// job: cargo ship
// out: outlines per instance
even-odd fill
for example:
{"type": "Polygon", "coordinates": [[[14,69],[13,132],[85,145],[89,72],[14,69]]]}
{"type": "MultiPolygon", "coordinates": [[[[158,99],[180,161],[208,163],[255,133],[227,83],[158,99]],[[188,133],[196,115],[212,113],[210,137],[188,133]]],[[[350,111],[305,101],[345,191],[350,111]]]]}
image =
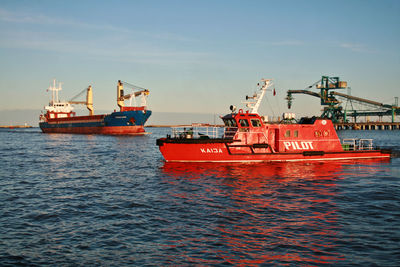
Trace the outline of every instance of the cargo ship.
{"type": "Polygon", "coordinates": [[[262,99],[272,84],[272,79],[262,79],[258,90],[254,95],[245,97],[247,110],[240,109],[236,113],[236,106],[230,105],[231,113],[221,117],[225,127],[199,127],[195,125],[178,128],[172,128],[172,133],[163,138],[157,139],[156,143],[166,162],[277,162],[345,160],[358,159],[386,159],[391,157],[391,150],[375,148],[372,139],[346,139],[340,140],[333,125],[332,121],[326,118],[302,118],[297,121],[293,113],[285,113],[282,120],[278,122],[268,122],[267,118],[258,114],[258,109],[262,99]]]}
{"type": "Polygon", "coordinates": [[[48,106],[44,106],[44,112],[40,116],[39,126],[43,133],[61,133],[84,134],[130,135],[137,135],[146,134],[144,127],[145,123],[152,114],[151,110],[147,110],[147,97],[149,94],[149,90],[120,81],[118,81],[117,90],[117,104],[120,109],[109,114],[94,115],[93,102],[93,94],[91,85],[69,101],[59,101],[59,91],[62,90],[60,82],[57,87],[55,79],[53,85],[47,90],[52,92],[52,99],[48,106]],[[80,104],[86,105],[90,115],[84,116],[76,116],[73,105],[80,104]],[[141,97],[141,102],[139,106],[126,106],[124,101],[129,100],[131,105],[133,99],[136,104],[136,97],[141,97]],[[74,101],[74,99],[80,96],[86,92],[86,101],[74,101]],[[132,88],[132,93],[124,95],[124,86],[132,88]]]}

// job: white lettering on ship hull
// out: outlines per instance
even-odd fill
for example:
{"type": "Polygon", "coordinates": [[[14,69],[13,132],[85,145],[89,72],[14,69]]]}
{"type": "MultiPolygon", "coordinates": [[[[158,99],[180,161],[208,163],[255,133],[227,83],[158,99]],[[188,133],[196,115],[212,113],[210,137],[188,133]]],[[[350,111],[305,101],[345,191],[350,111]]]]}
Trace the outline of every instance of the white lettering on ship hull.
{"type": "Polygon", "coordinates": [[[223,153],[221,149],[219,148],[200,148],[201,153],[223,153]]]}
{"type": "Polygon", "coordinates": [[[312,142],[313,141],[300,141],[302,142],[294,141],[285,141],[284,143],[283,141],[286,150],[314,150],[314,148],[312,142]]]}

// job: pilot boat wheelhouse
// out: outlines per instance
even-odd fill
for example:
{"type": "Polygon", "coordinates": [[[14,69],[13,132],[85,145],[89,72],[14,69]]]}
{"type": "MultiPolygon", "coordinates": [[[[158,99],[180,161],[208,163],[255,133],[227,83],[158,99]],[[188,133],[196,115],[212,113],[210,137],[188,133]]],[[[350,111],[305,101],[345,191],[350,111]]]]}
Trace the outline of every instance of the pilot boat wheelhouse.
{"type": "Polygon", "coordinates": [[[341,141],[338,137],[331,120],[320,118],[303,118],[296,122],[293,114],[285,114],[284,120],[278,123],[268,123],[256,112],[261,100],[270,84],[271,80],[262,80],[263,84],[258,94],[254,96],[255,101],[248,103],[249,111],[240,110],[222,117],[225,127],[197,127],[173,128],[172,135],[157,140],[160,151],[167,162],[251,162],[276,161],[338,160],[381,158],[390,158],[391,151],[374,148],[371,139],[346,139],[341,141]]]}

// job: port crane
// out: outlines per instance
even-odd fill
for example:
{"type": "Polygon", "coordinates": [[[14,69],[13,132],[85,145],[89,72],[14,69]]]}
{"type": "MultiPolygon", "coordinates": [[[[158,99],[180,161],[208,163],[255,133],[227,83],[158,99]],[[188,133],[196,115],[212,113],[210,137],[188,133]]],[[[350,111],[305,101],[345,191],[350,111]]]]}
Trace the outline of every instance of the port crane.
{"type": "Polygon", "coordinates": [[[286,99],[288,104],[288,108],[291,109],[294,98],[292,94],[304,94],[320,98],[320,103],[324,108],[321,117],[331,119],[334,123],[343,122],[347,122],[349,117],[352,117],[356,123],[358,117],[365,116],[391,116],[392,122],[395,120],[395,116],[400,114],[400,108],[398,105],[398,99],[396,96],[394,105],[386,104],[358,97],[336,91],[342,89],[350,89],[347,86],[347,82],[341,81],[339,77],[322,76],[322,78],[313,84],[302,90],[288,90],[286,99]],[[361,104],[368,109],[361,110],[351,109],[347,109],[348,102],[353,108],[353,103],[361,104]],[[342,100],[348,101],[344,109],[342,106],[342,100]],[[311,91],[314,86],[320,92],[311,91]]]}

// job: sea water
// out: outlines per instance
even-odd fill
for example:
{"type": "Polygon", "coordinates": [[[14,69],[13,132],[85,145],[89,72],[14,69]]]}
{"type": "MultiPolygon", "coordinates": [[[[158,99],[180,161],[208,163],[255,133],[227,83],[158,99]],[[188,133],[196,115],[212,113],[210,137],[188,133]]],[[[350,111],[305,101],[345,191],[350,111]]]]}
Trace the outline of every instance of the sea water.
{"type": "Polygon", "coordinates": [[[341,138],[374,138],[377,145],[395,150],[395,157],[390,160],[296,163],[228,164],[211,164],[165,163],[156,145],[156,139],[171,133],[169,128],[147,128],[153,134],[141,136],[123,136],[44,134],[38,128],[0,130],[0,265],[57,266],[82,266],[205,265],[265,265],[319,265],[400,266],[400,131],[339,131],[341,138]]]}

